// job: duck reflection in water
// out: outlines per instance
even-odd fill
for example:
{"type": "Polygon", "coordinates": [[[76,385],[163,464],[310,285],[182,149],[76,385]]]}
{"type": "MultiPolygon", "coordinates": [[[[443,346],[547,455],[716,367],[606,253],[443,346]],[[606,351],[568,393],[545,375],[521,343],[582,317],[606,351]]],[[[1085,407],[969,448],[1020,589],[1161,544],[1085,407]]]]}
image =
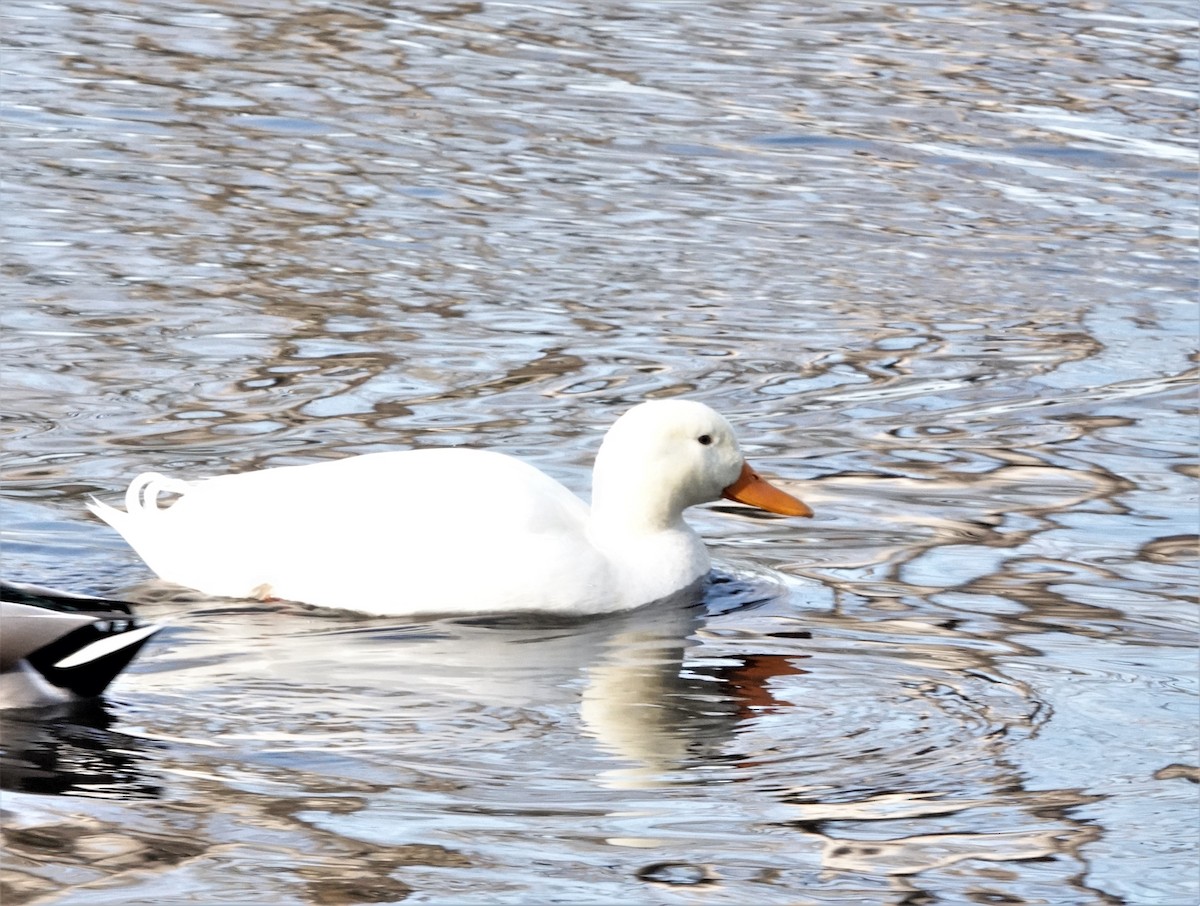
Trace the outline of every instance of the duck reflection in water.
{"type": "MultiPolygon", "coordinates": [[[[338,713],[338,723],[362,726],[362,733],[392,732],[388,751],[427,747],[427,737],[410,737],[401,729],[419,722],[403,720],[387,729],[375,722],[382,702],[390,701],[418,716],[422,731],[468,749],[488,743],[470,715],[484,713],[578,713],[582,731],[614,763],[596,779],[615,788],[652,787],[679,780],[665,775],[699,766],[744,760],[726,751],[739,723],[777,705],[768,688],[774,676],[802,673],[796,655],[754,651],[743,638],[728,657],[696,657],[697,632],[722,612],[753,605],[763,597],[763,584],[720,575],[659,603],[625,613],[579,618],[513,614],[491,618],[449,618],[398,624],[284,602],[229,608],[225,602],[186,602],[192,635],[188,657],[212,666],[204,670],[175,669],[160,655],[155,676],[160,704],[176,696],[217,715],[232,728],[250,717],[286,724],[306,726],[319,735],[329,713],[338,713]]],[[[127,737],[111,728],[113,712],[97,702],[31,715],[11,713],[3,717],[3,784],[7,789],[116,797],[156,796],[160,790],[145,776],[146,746],[174,746],[127,737]]],[[[145,713],[141,719],[168,737],[188,738],[176,712],[145,713]]],[[[223,747],[224,757],[258,758],[223,747]]],[[[132,597],[156,597],[150,588],[132,597]]],[[[362,740],[345,737],[351,750],[362,740]]]]}
{"type": "Polygon", "coordinates": [[[67,795],[115,799],[138,799],[159,798],[164,792],[150,765],[158,744],[126,735],[112,728],[118,721],[108,704],[97,698],[38,710],[0,711],[0,789],[44,795],[67,795]]]}
{"type": "Polygon", "coordinates": [[[617,788],[650,788],[667,783],[669,773],[715,762],[742,762],[743,756],[726,752],[737,725],[781,706],[770,691],[770,681],[779,676],[804,674],[797,661],[805,655],[741,651],[727,656],[688,658],[696,643],[689,640],[704,624],[708,612],[698,601],[687,607],[668,601],[651,622],[618,630],[606,641],[603,654],[587,668],[587,684],[582,695],[581,716],[586,729],[605,750],[630,764],[603,772],[602,782],[617,788]]]}
{"type": "Polygon", "coordinates": [[[512,614],[489,618],[457,618],[403,626],[361,625],[275,640],[267,648],[272,676],[312,671],[314,660],[337,674],[339,685],[373,689],[372,695],[397,692],[421,702],[460,701],[485,709],[578,709],[583,733],[619,764],[599,775],[600,782],[616,787],[654,786],[673,782],[668,773],[715,762],[739,762],[743,757],[727,751],[739,723],[779,706],[769,690],[772,678],[806,672],[796,663],[804,654],[781,652],[778,641],[767,651],[754,651],[752,638],[739,638],[732,652],[719,657],[694,655],[705,644],[696,636],[719,613],[755,605],[765,598],[762,584],[718,574],[715,581],[701,583],[655,604],[626,613],[580,618],[512,614]],[[332,659],[330,634],[339,637],[336,647],[353,646],[355,656],[332,659]]]}

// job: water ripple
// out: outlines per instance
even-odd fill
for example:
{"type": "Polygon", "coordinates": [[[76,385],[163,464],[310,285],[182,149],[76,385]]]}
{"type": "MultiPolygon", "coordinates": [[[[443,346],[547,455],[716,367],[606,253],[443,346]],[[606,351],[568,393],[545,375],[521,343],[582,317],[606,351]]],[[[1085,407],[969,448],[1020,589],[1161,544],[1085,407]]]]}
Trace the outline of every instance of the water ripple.
{"type": "Polygon", "coordinates": [[[1194,24],[1169,3],[991,4],[985,17],[947,4],[624,4],[425,4],[419,9],[102,1],[83,6],[9,3],[4,105],[8,155],[4,328],[4,568],[17,576],[128,596],[169,626],[114,688],[100,715],[4,716],[5,900],[472,902],[693,900],[729,902],[1194,902],[1194,824],[1195,615],[1194,24]],[[377,622],[303,608],[215,601],[160,585],[82,506],[148,468],[195,476],[386,449],[473,443],[520,454],[583,493],[602,429],[630,402],[685,393],[711,403],[735,421],[752,462],[815,506],[816,518],[799,526],[721,505],[693,512],[720,569],[700,601],[598,620],[377,622]]]}

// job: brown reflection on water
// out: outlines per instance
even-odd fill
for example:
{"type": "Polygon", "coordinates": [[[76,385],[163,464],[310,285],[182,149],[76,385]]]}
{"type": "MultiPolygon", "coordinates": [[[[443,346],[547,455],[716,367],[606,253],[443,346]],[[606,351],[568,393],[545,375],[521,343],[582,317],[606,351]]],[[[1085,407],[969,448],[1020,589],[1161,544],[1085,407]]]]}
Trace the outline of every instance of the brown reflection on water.
{"type": "MultiPolygon", "coordinates": [[[[161,896],[165,903],[179,898],[183,876],[195,878],[205,900],[213,903],[227,897],[243,902],[256,891],[276,899],[288,891],[310,903],[393,902],[406,898],[412,889],[395,876],[413,866],[463,869],[471,864],[464,855],[433,844],[374,845],[319,829],[304,818],[310,813],[343,814],[362,808],[366,797],[382,792],[378,787],[339,780],[324,797],[316,784],[310,784],[304,796],[281,798],[273,792],[233,791],[214,774],[213,781],[199,784],[194,793],[207,804],[202,810],[179,801],[160,803],[155,822],[131,820],[128,816],[99,814],[30,826],[8,821],[2,833],[6,852],[4,881],[0,886],[7,904],[27,903],[49,895],[110,889],[113,885],[138,884],[152,896],[158,876],[176,878],[161,896]],[[240,840],[229,840],[228,825],[252,831],[240,840]]],[[[195,774],[195,763],[159,765],[168,775],[174,770],[195,774]]]]}

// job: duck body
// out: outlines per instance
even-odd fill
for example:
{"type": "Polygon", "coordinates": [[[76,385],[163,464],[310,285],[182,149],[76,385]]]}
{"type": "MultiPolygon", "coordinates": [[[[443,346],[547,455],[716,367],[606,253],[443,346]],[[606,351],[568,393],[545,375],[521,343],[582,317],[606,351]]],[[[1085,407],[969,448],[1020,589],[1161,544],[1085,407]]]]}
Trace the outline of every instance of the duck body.
{"type": "Polygon", "coordinates": [[[0,581],[0,708],[29,708],[59,704],[99,696],[161,627],[139,623],[126,603],[36,586],[0,581]]]}
{"type": "MultiPolygon", "coordinates": [[[[596,461],[592,506],[534,467],[504,454],[461,447],[367,454],[338,460],[227,475],[191,482],[149,473],[136,478],[127,492],[125,512],[94,501],[92,511],[118,530],[159,577],[215,596],[274,598],[382,615],[447,614],[531,611],[585,614],[624,610],[661,599],[700,580],[710,569],[704,542],[681,519],[685,507],[717,498],[742,475],[744,463],[728,423],[705,405],[683,401],[660,401],[635,406],[609,430],[596,461]],[[158,504],[163,492],[180,495],[169,507],[158,504]]],[[[803,508],[795,499],[776,489],[774,493],[803,508]]]]}

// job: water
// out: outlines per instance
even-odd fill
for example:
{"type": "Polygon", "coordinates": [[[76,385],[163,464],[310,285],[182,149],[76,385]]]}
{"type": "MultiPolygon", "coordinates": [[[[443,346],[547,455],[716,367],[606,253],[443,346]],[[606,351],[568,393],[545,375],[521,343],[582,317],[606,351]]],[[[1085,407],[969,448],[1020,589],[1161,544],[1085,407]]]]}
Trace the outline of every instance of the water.
{"type": "Polygon", "coordinates": [[[14,577],[127,596],[170,625],[100,705],[50,719],[3,718],[4,903],[646,902],[1183,904],[1197,902],[1196,399],[1195,17],[1187,3],[703,3],[190,4],[7,3],[5,68],[4,569],[14,577]],[[163,586],[83,507],[89,493],[112,497],[145,468],[194,476],[385,449],[470,443],[521,455],[583,493],[601,430],[635,400],[683,394],[709,402],[733,420],[754,463],[814,505],[813,522],[753,518],[715,506],[692,513],[720,568],[701,598],[585,622],[365,620],[298,607],[212,600],[163,586]]]}

